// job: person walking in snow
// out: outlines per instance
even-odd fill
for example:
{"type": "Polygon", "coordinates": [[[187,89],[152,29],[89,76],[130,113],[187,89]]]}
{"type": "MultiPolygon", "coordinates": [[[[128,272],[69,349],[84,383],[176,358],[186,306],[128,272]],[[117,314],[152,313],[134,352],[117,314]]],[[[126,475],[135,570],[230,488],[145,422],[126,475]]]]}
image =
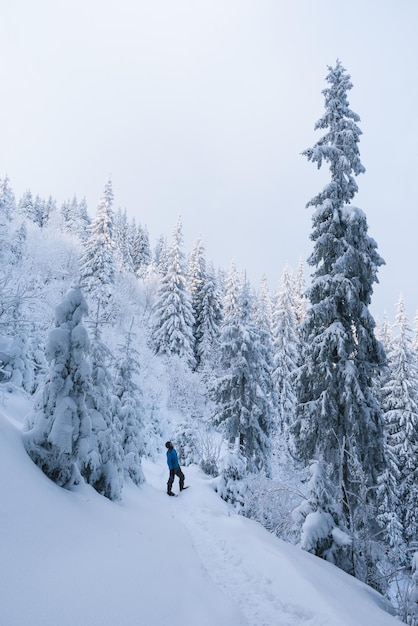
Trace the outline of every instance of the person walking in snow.
{"type": "Polygon", "coordinates": [[[167,462],[170,474],[167,485],[167,495],[172,496],[176,495],[172,491],[172,487],[176,474],[179,478],[180,491],[184,490],[184,483],[185,477],[180,467],[176,450],[175,450],[173,445],[169,440],[165,445],[167,449],[167,462]]]}

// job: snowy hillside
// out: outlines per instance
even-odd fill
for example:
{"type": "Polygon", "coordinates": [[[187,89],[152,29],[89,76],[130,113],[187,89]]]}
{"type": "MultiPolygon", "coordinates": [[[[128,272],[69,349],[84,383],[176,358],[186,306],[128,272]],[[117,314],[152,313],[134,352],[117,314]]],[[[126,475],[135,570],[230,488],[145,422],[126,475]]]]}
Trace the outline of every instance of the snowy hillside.
{"type": "Polygon", "coordinates": [[[143,487],[125,486],[122,503],[114,504],[86,485],[75,492],[65,491],[50,481],[26,454],[21,441],[21,422],[27,407],[19,394],[4,392],[0,399],[0,555],[0,626],[179,626],[296,626],[389,626],[398,622],[385,611],[385,601],[370,588],[331,565],[272,536],[258,524],[235,514],[214,492],[211,480],[195,467],[185,467],[186,482],[192,487],[178,498],[166,498],[165,489],[167,474],[164,457],[156,464],[146,461],[143,467],[148,482],[143,487]]]}

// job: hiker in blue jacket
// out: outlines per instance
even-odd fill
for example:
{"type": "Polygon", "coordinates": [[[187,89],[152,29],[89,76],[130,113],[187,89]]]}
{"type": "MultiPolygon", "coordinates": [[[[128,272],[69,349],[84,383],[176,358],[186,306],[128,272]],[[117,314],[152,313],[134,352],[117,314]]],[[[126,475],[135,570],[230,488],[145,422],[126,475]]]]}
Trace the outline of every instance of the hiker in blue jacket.
{"type": "Polygon", "coordinates": [[[165,445],[167,449],[167,462],[170,473],[167,485],[167,495],[172,496],[176,495],[172,491],[172,487],[176,474],[179,478],[180,491],[184,490],[184,483],[185,477],[180,467],[176,450],[174,448],[172,443],[169,440],[165,445]]]}

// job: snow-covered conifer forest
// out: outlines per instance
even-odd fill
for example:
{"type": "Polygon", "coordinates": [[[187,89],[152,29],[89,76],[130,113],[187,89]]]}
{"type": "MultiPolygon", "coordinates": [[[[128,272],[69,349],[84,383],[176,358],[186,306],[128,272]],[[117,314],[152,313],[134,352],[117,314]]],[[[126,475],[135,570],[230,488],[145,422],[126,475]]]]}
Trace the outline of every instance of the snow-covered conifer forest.
{"type": "MultiPolygon", "coordinates": [[[[298,268],[278,268],[278,289],[272,292],[265,280],[254,286],[238,267],[218,268],[206,257],[203,233],[190,251],[184,248],[181,217],[163,233],[149,233],[146,225],[119,208],[111,179],[106,182],[96,208],[75,195],[61,204],[30,190],[18,199],[5,172],[0,183],[1,257],[0,351],[1,423],[10,418],[34,467],[65,492],[97,494],[106,501],[105,510],[137,499],[137,516],[141,516],[141,496],[145,506],[158,506],[147,490],[151,484],[162,492],[158,507],[169,520],[175,503],[166,497],[165,441],[173,441],[186,475],[197,477],[191,491],[210,485],[211,497],[195,501],[198,507],[211,507],[215,496],[231,515],[251,519],[255,538],[261,527],[296,550],[306,551],[361,581],[386,598],[386,608],[407,624],[418,625],[418,542],[418,334],[407,317],[401,296],[394,324],[387,317],[378,328],[369,309],[382,260],[362,209],[352,204],[358,189],[357,177],[365,172],[360,156],[360,118],[349,106],[350,77],[339,61],[327,71],[323,116],[316,124],[319,139],[303,155],[316,166],[329,170],[327,184],[307,203],[312,209],[312,253],[307,262],[310,278],[306,280],[303,262],[298,268]]],[[[294,614],[294,621],[281,621],[277,608],[277,622],[258,621],[247,614],[247,624],[306,623],[306,616],[294,614]]],[[[391,617],[365,614],[363,623],[389,624],[391,617]]],[[[168,590],[161,588],[161,596],[176,609],[168,590]]],[[[2,465],[2,483],[12,468],[2,465]]],[[[23,622],[7,622],[7,626],[23,626],[23,622]]]]}

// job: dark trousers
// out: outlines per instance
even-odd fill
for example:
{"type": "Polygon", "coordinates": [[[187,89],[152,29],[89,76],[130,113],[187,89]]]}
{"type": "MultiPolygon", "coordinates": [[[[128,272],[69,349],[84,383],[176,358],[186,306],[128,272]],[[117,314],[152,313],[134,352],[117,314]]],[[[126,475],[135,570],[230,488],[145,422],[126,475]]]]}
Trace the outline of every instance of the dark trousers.
{"type": "Polygon", "coordinates": [[[179,479],[180,490],[182,490],[184,486],[184,483],[185,477],[180,467],[179,467],[175,469],[170,469],[170,473],[167,485],[167,493],[171,492],[174,480],[176,475],[180,478],[179,479]]]}

